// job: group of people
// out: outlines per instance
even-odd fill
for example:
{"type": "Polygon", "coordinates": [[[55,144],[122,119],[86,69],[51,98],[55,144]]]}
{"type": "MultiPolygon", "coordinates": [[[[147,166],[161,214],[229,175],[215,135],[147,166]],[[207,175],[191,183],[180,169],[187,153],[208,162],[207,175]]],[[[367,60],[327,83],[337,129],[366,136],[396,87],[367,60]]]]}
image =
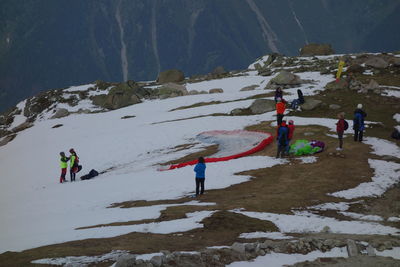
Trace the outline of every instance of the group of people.
{"type": "Polygon", "coordinates": [[[73,148],[69,149],[70,155],[71,156],[67,157],[66,156],[64,152],[60,152],[60,164],[61,170],[60,183],[63,183],[67,181],[66,178],[68,163],[69,161],[70,171],[70,180],[71,182],[75,181],[77,171],[78,173],[82,167],[79,164],[79,158],[73,148]]]}
{"type": "MultiPolygon", "coordinates": [[[[358,104],[357,107],[354,112],[353,123],[354,137],[354,141],[362,142],[363,140],[363,133],[365,129],[365,125],[364,120],[367,115],[367,113],[361,108],[363,108],[362,104],[358,104]]],[[[339,142],[339,146],[336,150],[342,150],[343,148],[343,137],[344,131],[348,129],[348,124],[346,120],[344,118],[344,112],[342,112],[338,114],[338,121],[336,124],[336,131],[338,136],[339,142]]]]}

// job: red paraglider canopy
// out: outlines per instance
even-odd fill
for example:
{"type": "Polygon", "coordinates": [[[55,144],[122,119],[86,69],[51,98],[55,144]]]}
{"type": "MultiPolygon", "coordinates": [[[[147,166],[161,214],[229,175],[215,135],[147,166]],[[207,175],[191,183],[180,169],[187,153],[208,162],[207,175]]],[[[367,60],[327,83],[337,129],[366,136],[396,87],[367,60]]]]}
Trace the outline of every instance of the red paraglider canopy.
{"type": "MultiPolygon", "coordinates": [[[[198,135],[197,138],[206,143],[214,143],[219,144],[223,151],[217,152],[216,157],[208,158],[204,158],[206,163],[213,162],[226,161],[250,155],[262,150],[273,141],[273,137],[271,134],[263,132],[239,130],[235,130],[233,131],[212,131],[204,132],[198,135]]],[[[159,169],[162,170],[169,170],[197,164],[198,159],[190,161],[172,165],[166,169],[159,169]]]]}

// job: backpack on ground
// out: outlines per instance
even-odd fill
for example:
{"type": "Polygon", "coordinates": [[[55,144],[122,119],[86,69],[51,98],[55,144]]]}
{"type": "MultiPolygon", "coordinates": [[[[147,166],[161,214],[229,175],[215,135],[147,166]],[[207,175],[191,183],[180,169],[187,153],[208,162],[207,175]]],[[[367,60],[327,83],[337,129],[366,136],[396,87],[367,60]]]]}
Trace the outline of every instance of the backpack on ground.
{"type": "Polygon", "coordinates": [[[87,180],[99,175],[99,174],[96,170],[92,169],[88,174],[81,176],[81,178],[79,179],[83,180],[87,180]]]}
{"type": "Polygon", "coordinates": [[[349,125],[347,121],[345,119],[344,122],[344,130],[347,130],[349,127],[349,125]]]}

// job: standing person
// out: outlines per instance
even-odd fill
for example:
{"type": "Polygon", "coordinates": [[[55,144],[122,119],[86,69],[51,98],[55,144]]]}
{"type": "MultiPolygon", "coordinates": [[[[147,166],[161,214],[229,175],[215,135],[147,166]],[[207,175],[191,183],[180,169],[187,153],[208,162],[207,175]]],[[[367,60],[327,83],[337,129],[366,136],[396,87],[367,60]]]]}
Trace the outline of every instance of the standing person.
{"type": "Polygon", "coordinates": [[[294,122],[293,120],[289,120],[289,123],[287,127],[288,127],[288,139],[287,143],[286,152],[287,156],[289,154],[290,144],[291,140],[292,140],[295,128],[294,122]]]}
{"type": "Polygon", "coordinates": [[[275,102],[278,102],[278,99],[283,99],[283,92],[281,87],[278,87],[275,92],[275,96],[274,98],[275,102]]]}
{"type": "Polygon", "coordinates": [[[194,169],[195,174],[196,173],[195,177],[196,187],[196,196],[200,195],[199,194],[199,187],[201,187],[200,192],[201,195],[202,193],[203,195],[204,191],[205,173],[206,167],[205,161],[203,157],[199,157],[198,159],[198,163],[196,165],[194,169]]]}
{"type": "Polygon", "coordinates": [[[64,152],[60,152],[60,166],[61,170],[60,183],[66,182],[66,179],[65,179],[67,171],[68,163],[69,158],[65,156],[65,154],[64,152]]]}
{"type": "Polygon", "coordinates": [[[277,153],[276,158],[283,157],[286,151],[288,143],[288,136],[289,130],[286,124],[286,121],[282,121],[282,122],[278,129],[277,139],[278,143],[277,153]]]}
{"type": "Polygon", "coordinates": [[[358,104],[357,107],[357,108],[354,112],[353,126],[354,134],[354,141],[357,141],[362,142],[363,138],[363,132],[365,128],[364,121],[364,119],[367,115],[367,113],[362,110],[362,104],[358,104]]]}
{"type": "Polygon", "coordinates": [[[277,99],[278,102],[276,104],[277,122],[277,123],[278,128],[281,124],[284,116],[285,109],[286,109],[284,100],[283,102],[281,97],[277,99]]]}
{"type": "Polygon", "coordinates": [[[343,148],[343,134],[346,129],[346,123],[347,123],[344,119],[344,112],[342,112],[338,114],[338,119],[339,119],[337,123],[336,124],[336,129],[339,141],[339,147],[335,150],[342,150],[343,148]]]}
{"type": "Polygon", "coordinates": [[[305,100],[302,92],[299,88],[297,91],[299,104],[301,105],[305,103],[305,100]]]}
{"type": "Polygon", "coordinates": [[[68,151],[71,153],[70,158],[70,172],[71,182],[74,181],[75,181],[76,173],[78,172],[79,158],[73,148],[72,148],[68,151]]]}

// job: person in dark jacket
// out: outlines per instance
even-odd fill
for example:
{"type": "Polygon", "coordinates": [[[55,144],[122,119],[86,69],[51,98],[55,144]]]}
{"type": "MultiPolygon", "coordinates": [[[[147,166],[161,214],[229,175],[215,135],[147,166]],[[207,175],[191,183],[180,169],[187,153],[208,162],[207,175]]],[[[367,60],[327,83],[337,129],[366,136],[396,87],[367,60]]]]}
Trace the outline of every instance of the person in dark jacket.
{"type": "Polygon", "coordinates": [[[203,194],[204,192],[205,173],[206,167],[205,161],[203,157],[199,157],[198,159],[198,163],[196,165],[194,169],[195,174],[196,173],[195,177],[196,187],[196,196],[200,195],[199,194],[199,186],[200,188],[200,194],[203,194]]]}
{"type": "Polygon", "coordinates": [[[60,183],[66,182],[66,179],[65,179],[67,171],[68,163],[69,158],[65,156],[65,154],[64,152],[60,152],[60,166],[61,170],[60,183]]]}
{"type": "Polygon", "coordinates": [[[299,88],[297,91],[299,104],[301,105],[305,103],[305,100],[302,92],[299,88]]]}
{"type": "Polygon", "coordinates": [[[354,134],[354,141],[357,141],[362,142],[363,138],[363,132],[365,128],[364,122],[364,118],[368,115],[367,114],[366,112],[362,110],[362,104],[358,104],[357,107],[357,108],[354,112],[353,126],[354,134]]]}
{"type": "Polygon", "coordinates": [[[290,148],[290,143],[293,137],[295,128],[294,122],[293,120],[289,120],[289,124],[287,125],[288,129],[288,139],[286,149],[286,153],[288,156],[290,148]]]}
{"type": "Polygon", "coordinates": [[[336,124],[336,131],[338,136],[339,142],[339,147],[335,150],[342,150],[343,148],[343,134],[345,130],[345,123],[344,116],[344,112],[342,112],[338,114],[338,119],[339,119],[337,123],[336,124]]]}
{"type": "Polygon", "coordinates": [[[284,119],[278,129],[277,138],[278,145],[276,158],[282,157],[284,156],[287,149],[288,142],[288,138],[289,130],[286,124],[286,122],[284,119]]]}
{"type": "Polygon", "coordinates": [[[275,92],[275,98],[274,96],[275,102],[278,102],[278,99],[283,99],[283,92],[281,87],[278,87],[275,92]]]}

